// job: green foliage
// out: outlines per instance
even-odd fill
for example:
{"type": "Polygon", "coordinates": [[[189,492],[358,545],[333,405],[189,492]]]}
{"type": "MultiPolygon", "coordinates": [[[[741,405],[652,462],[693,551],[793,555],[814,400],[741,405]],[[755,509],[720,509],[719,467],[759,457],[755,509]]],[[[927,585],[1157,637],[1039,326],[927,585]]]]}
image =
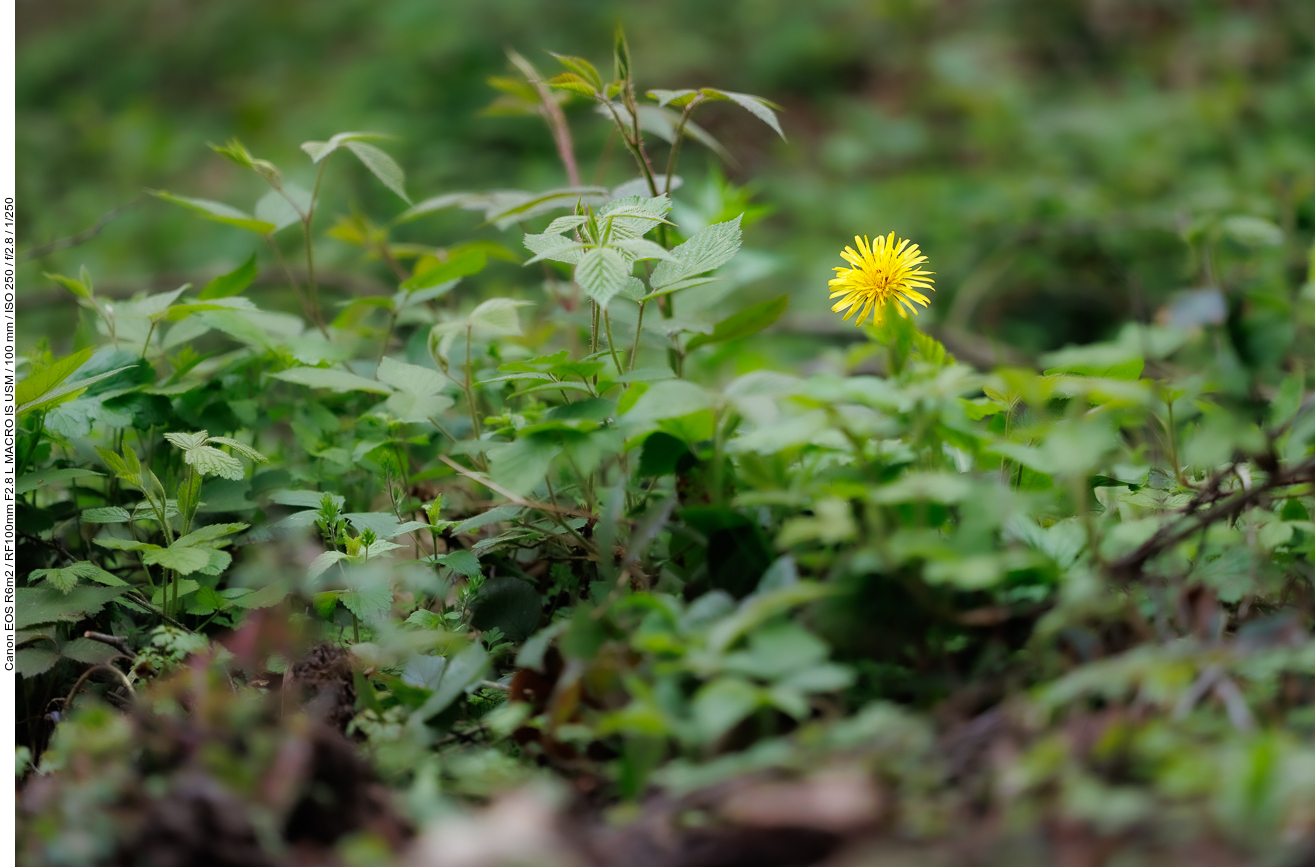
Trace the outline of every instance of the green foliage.
{"type": "MultiPolygon", "coordinates": [[[[730,100],[785,137],[771,102],[718,88],[648,91],[658,105],[636,103],[636,59],[618,30],[609,82],[588,59],[558,55],[564,73],[503,88],[547,120],[571,185],[539,192],[439,193],[391,218],[346,214],[327,233],[364,256],[355,266],[380,289],[342,302],[320,291],[326,261],[349,268],[323,239],[329,156],[343,148],[409,206],[401,166],[359,132],[301,145],[316,179],[309,191],[235,140],[214,150],[268,189],[250,214],[223,203],[156,193],[209,221],[258,233],[271,250],[206,283],[113,303],[97,301],[90,274],[51,277],[94,314],[100,341],[58,359],[44,346],[24,356],[18,397],[21,737],[43,774],[77,798],[91,768],[112,769],[79,844],[107,854],[126,831],[107,819],[115,798],[154,798],[175,781],[158,741],[130,750],[156,724],[211,731],[228,790],[251,803],[272,789],[245,766],[308,729],[258,707],[267,672],[298,670],[280,628],[350,649],[354,723],[385,780],[420,805],[434,789],[487,801],[536,773],[568,775],[611,804],[637,800],[651,783],[677,796],[770,775],[802,780],[819,767],[851,761],[910,839],[949,839],[990,813],[993,827],[1080,827],[1119,846],[1138,828],[1168,835],[1168,816],[1189,816],[1194,832],[1248,853],[1290,855],[1306,844],[1308,733],[1315,428],[1309,276],[1290,267],[1290,244],[1310,245],[1307,223],[1219,213],[1183,222],[1181,257],[1204,256],[1226,313],[1128,324],[1115,337],[1047,352],[1036,364],[966,364],[915,321],[891,316],[848,347],[798,350],[799,302],[740,290],[761,275],[762,252],[743,189],[714,178],[704,199],[674,179],[694,108],[730,100]],[[582,186],[556,90],[588,101],[607,119],[640,176],[614,187],[582,186]],[[121,705],[146,690],[137,718],[88,707],[90,673],[111,676],[99,694],[121,705]],[[187,663],[193,692],[222,681],[223,700],[185,700],[169,673],[187,663]],[[477,213],[508,238],[489,242],[469,215],[418,222],[452,207],[477,213]],[[294,267],[277,234],[301,225],[294,267]],[[498,262],[521,245],[533,255],[519,271],[498,262]]],[[[32,805],[25,846],[57,862],[65,815],[48,801],[32,805]]],[[[953,53],[943,57],[947,104],[970,98],[953,53]]],[[[286,820],[292,795],[267,808],[286,820]]],[[[876,806],[856,826],[879,826],[876,806]]]]}

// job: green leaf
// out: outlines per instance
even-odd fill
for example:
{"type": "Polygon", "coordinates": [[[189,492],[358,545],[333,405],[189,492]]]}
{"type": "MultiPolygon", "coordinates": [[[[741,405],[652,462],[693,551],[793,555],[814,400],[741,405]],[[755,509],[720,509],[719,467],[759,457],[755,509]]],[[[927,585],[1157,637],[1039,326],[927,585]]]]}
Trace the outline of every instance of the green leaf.
{"type": "Polygon", "coordinates": [[[672,261],[660,261],[652,275],[651,284],[656,291],[717,268],[729,261],[740,249],[742,238],[741,222],[743,214],[733,220],[708,226],[671,251],[672,261]]]}
{"type": "Polygon", "coordinates": [[[457,549],[446,554],[434,555],[430,561],[436,565],[445,566],[457,573],[467,577],[472,577],[480,574],[481,570],[478,555],[466,549],[457,549]]]}
{"type": "Polygon", "coordinates": [[[452,256],[447,260],[414,275],[402,283],[400,288],[409,292],[425,289],[443,283],[478,273],[486,267],[487,257],[482,250],[466,250],[452,256]]]}
{"type": "Polygon", "coordinates": [[[524,306],[532,306],[532,302],[515,300],[506,298],[493,298],[480,304],[467,316],[467,321],[472,330],[485,336],[518,336],[523,334],[516,310],[524,306]]]}
{"type": "Polygon", "coordinates": [[[231,438],[219,436],[208,437],[207,444],[211,445],[216,444],[227,446],[254,463],[269,463],[269,459],[262,454],[246,444],[231,438]]]}
{"type": "Polygon", "coordinates": [[[443,412],[453,406],[455,402],[452,398],[445,395],[419,395],[400,392],[390,396],[385,403],[386,410],[401,421],[411,423],[422,423],[436,418],[443,412]]]}
{"type": "Polygon", "coordinates": [[[84,522],[91,523],[125,523],[131,521],[131,516],[127,509],[120,507],[100,507],[83,510],[81,517],[84,522]]]}
{"type": "Polygon", "coordinates": [[[102,473],[84,469],[71,468],[59,469],[49,468],[44,470],[28,473],[19,478],[15,485],[15,495],[22,495],[38,488],[80,478],[93,476],[100,477],[102,473]]]}
{"type": "Polygon", "coordinates": [[[492,476],[496,482],[519,495],[529,493],[545,479],[551,462],[561,451],[561,445],[553,434],[535,434],[518,439],[512,443],[489,450],[492,476]]]}
{"type": "Polygon", "coordinates": [[[157,198],[180,205],[212,221],[234,226],[263,235],[267,235],[276,230],[276,224],[258,219],[238,209],[223,203],[210,200],[177,196],[161,190],[148,191],[157,198]]]}
{"type": "Polygon", "coordinates": [[[247,529],[251,526],[245,523],[236,522],[232,523],[213,524],[202,527],[176,539],[171,546],[175,548],[193,546],[197,544],[237,533],[247,529]]]}
{"type": "Polygon", "coordinates": [[[326,551],[316,557],[308,569],[307,574],[307,578],[312,579],[317,578],[336,563],[348,557],[345,553],[338,551],[326,551]]]}
{"type": "Polygon", "coordinates": [[[387,584],[382,582],[373,586],[344,591],[339,594],[338,600],[362,621],[372,622],[385,616],[390,611],[393,601],[393,593],[387,584]]]}
{"type": "Polygon", "coordinates": [[[693,716],[704,743],[712,743],[721,737],[761,706],[764,697],[762,691],[745,680],[731,677],[722,677],[706,685],[695,694],[692,706],[693,716]]]}
{"type": "Polygon", "coordinates": [[[478,630],[485,631],[497,628],[513,643],[519,643],[532,634],[538,625],[544,603],[537,592],[529,583],[507,575],[489,580],[471,603],[471,625],[478,630]]]}
{"type": "Polygon", "coordinates": [[[702,346],[745,337],[771,325],[782,315],[788,304],[788,296],[782,296],[776,299],[747,308],[716,324],[712,334],[699,334],[690,339],[685,350],[689,352],[702,346]]]}
{"type": "Polygon", "coordinates": [[[236,295],[251,285],[258,273],[256,262],[256,256],[254,252],[249,259],[235,270],[219,276],[210,281],[198,296],[202,300],[220,299],[236,295]]]}
{"type": "Polygon", "coordinates": [[[720,98],[730,100],[752,114],[772,128],[782,139],[786,139],[775,113],[780,107],[762,98],[748,94],[719,90],[705,87],[701,92],[709,98],[720,98]]]}
{"type": "Polygon", "coordinates": [[[164,568],[171,569],[185,575],[198,571],[209,565],[211,556],[207,550],[187,547],[171,547],[169,548],[158,548],[146,551],[142,556],[143,562],[152,565],[158,565],[164,568]]]}
{"type": "MultiPolygon", "coordinates": [[[[43,276],[56,282],[80,298],[91,300],[93,296],[92,288],[88,283],[70,278],[60,274],[56,274],[47,272],[43,272],[43,276]]],[[[86,351],[90,352],[90,348],[86,351]]]]}
{"type": "Polygon", "coordinates": [[[14,658],[16,671],[21,677],[30,678],[43,673],[53,667],[60,657],[58,653],[45,646],[20,648],[15,654],[14,658]]]}
{"type": "Polygon", "coordinates": [[[127,587],[102,587],[80,586],[67,595],[52,587],[36,587],[18,588],[14,591],[16,606],[14,629],[25,629],[37,624],[61,621],[66,622],[76,622],[99,613],[105,604],[127,591],[127,587]]]}
{"type": "Polygon", "coordinates": [[[418,396],[429,396],[439,394],[449,382],[442,373],[434,369],[397,361],[389,357],[384,357],[380,362],[377,372],[377,376],[379,380],[406,394],[418,396]]]}
{"type": "Polygon", "coordinates": [[[688,381],[676,379],[656,382],[638,398],[634,405],[621,415],[621,420],[627,427],[643,425],[654,422],[683,416],[713,407],[713,397],[701,387],[688,381]]]}
{"type": "Polygon", "coordinates": [[[449,659],[436,690],[411,717],[421,724],[449,707],[472,684],[478,681],[483,675],[488,663],[488,654],[482,646],[476,642],[449,659]]]}
{"type": "Polygon", "coordinates": [[[536,255],[522,264],[527,266],[545,259],[570,264],[577,264],[583,256],[585,248],[584,244],[559,234],[544,233],[539,235],[526,233],[523,238],[524,246],[536,255]]]}
{"type": "Polygon", "coordinates": [[[385,139],[390,137],[383,134],[366,132],[345,132],[333,135],[328,142],[310,141],[302,143],[301,149],[311,157],[313,163],[317,164],[349,141],[359,141],[385,139]]]}
{"type": "Polygon", "coordinates": [[[31,403],[52,390],[84,365],[92,355],[94,348],[88,347],[76,353],[58,360],[49,365],[36,370],[17,384],[14,394],[15,403],[21,405],[31,403]]]}
{"type": "Polygon", "coordinates": [[[625,289],[631,275],[632,265],[617,251],[606,246],[589,250],[581,258],[575,270],[575,280],[589,297],[605,309],[610,299],[625,289]]]}
{"type": "Polygon", "coordinates": [[[387,153],[375,146],[355,138],[344,143],[373,174],[387,187],[410,205],[411,201],[405,191],[404,184],[405,177],[402,169],[387,153]]]}
{"type": "Polygon", "coordinates": [[[183,456],[186,463],[196,469],[197,472],[207,476],[216,476],[240,481],[245,475],[242,464],[236,457],[209,446],[201,447],[185,450],[183,456]]]}
{"type": "Polygon", "coordinates": [[[299,367],[267,375],[281,380],[314,388],[324,388],[340,393],[352,391],[364,391],[391,395],[392,390],[385,385],[358,375],[340,370],[312,367],[299,367]]]}
{"type": "Polygon", "coordinates": [[[594,66],[586,59],[574,56],[562,55],[550,52],[564,67],[586,82],[594,92],[600,92],[604,89],[601,76],[594,66]]]}

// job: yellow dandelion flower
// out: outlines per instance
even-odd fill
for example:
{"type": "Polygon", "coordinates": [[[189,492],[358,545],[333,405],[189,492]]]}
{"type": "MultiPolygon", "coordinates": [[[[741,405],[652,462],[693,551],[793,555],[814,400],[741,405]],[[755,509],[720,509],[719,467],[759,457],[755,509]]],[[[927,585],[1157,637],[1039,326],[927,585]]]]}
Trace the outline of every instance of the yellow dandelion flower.
{"type": "Polygon", "coordinates": [[[873,324],[884,322],[886,305],[892,301],[900,316],[907,318],[909,312],[917,314],[916,303],[926,307],[930,300],[918,289],[933,290],[930,272],[918,267],[928,259],[921,254],[918,246],[907,240],[896,240],[892,232],[885,237],[879,236],[871,243],[864,237],[854,237],[857,250],[847,246],[840,256],[854,267],[834,267],[837,277],[829,281],[832,299],[841,298],[832,308],[836,312],[848,309],[843,319],[847,320],[857,313],[856,326],[861,326],[870,313],[873,324]]]}

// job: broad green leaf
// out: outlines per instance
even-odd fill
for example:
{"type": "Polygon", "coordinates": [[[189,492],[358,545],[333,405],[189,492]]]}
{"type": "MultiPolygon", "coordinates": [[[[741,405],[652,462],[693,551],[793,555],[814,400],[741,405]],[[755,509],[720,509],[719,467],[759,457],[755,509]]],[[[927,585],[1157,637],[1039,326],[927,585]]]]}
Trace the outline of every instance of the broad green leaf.
{"type": "Polygon", "coordinates": [[[506,298],[493,298],[480,304],[467,316],[467,321],[474,332],[487,336],[518,336],[523,334],[516,310],[524,306],[532,306],[532,302],[515,300],[506,298]]]}
{"type": "Polygon", "coordinates": [[[198,296],[202,300],[221,299],[236,295],[251,285],[258,273],[256,262],[256,256],[254,252],[249,259],[235,270],[219,276],[210,281],[198,296]]]}
{"type": "Polygon", "coordinates": [[[31,401],[19,404],[16,411],[17,418],[36,410],[48,410],[79,397],[90,385],[129,369],[129,365],[88,377],[75,380],[65,380],[59,385],[39,395],[31,401]]]}
{"type": "Polygon", "coordinates": [[[30,403],[54,389],[86,363],[93,353],[94,347],[88,347],[76,353],[58,360],[47,366],[37,370],[17,384],[14,394],[14,402],[20,406],[30,403]]]}
{"type": "Polygon", "coordinates": [[[101,473],[89,470],[73,468],[59,469],[49,468],[49,469],[28,473],[18,479],[15,485],[15,494],[21,495],[41,487],[90,476],[104,476],[101,473]]]}
{"type": "Polygon", "coordinates": [[[757,709],[763,703],[764,695],[762,691],[748,682],[739,678],[722,677],[706,685],[695,694],[692,706],[693,715],[703,742],[709,744],[720,738],[757,709]]]}
{"type": "Polygon", "coordinates": [[[185,451],[201,447],[206,444],[208,437],[208,431],[190,432],[168,432],[164,434],[165,439],[173,445],[185,451]]]}
{"type": "Polygon", "coordinates": [[[152,565],[158,565],[164,568],[175,570],[181,574],[190,574],[206,567],[210,562],[210,555],[208,550],[188,547],[172,547],[168,548],[158,548],[146,551],[142,556],[143,562],[152,565]]]}
{"type": "Polygon", "coordinates": [[[277,228],[274,223],[258,219],[253,216],[226,204],[209,200],[174,195],[162,190],[148,191],[160,199],[180,205],[210,220],[245,229],[266,236],[277,228]]]}
{"type": "Polygon", "coordinates": [[[684,416],[713,406],[713,397],[700,386],[689,381],[676,379],[655,382],[621,417],[628,424],[637,424],[684,416]]]}
{"type": "Polygon", "coordinates": [[[695,335],[686,345],[686,352],[691,351],[705,345],[741,338],[755,333],[772,324],[782,315],[788,304],[788,296],[782,296],[773,300],[749,307],[716,324],[712,333],[695,335]]]}
{"type": "Polygon", "coordinates": [[[353,391],[365,391],[384,394],[392,394],[392,389],[376,381],[351,373],[333,369],[310,367],[299,367],[268,375],[278,379],[315,388],[323,388],[342,393],[353,391]]]}
{"type": "Polygon", "coordinates": [[[543,233],[545,234],[524,234],[523,244],[535,255],[523,264],[527,266],[545,259],[571,264],[577,264],[584,254],[585,244],[558,234],[543,233]]]}
{"type": "Polygon", "coordinates": [[[414,275],[402,283],[400,288],[409,292],[428,288],[477,273],[483,270],[487,263],[486,254],[479,250],[467,250],[456,254],[450,258],[414,275]]]}
{"type": "Polygon", "coordinates": [[[88,283],[81,280],[76,280],[56,273],[43,272],[43,276],[56,282],[67,289],[80,298],[91,300],[93,296],[93,292],[92,287],[88,283]]]}
{"type": "Polygon", "coordinates": [[[604,308],[613,297],[625,289],[631,275],[631,264],[616,250],[605,247],[590,249],[581,258],[575,269],[575,280],[588,296],[604,308]]]}
{"type": "Polygon", "coordinates": [[[208,541],[237,533],[249,528],[249,524],[237,522],[233,523],[212,524],[202,527],[176,539],[171,547],[175,548],[192,546],[202,542],[208,541]]]}
{"type": "Polygon", "coordinates": [[[128,587],[102,587],[80,586],[66,594],[53,587],[35,587],[17,588],[14,592],[16,606],[14,628],[25,629],[40,623],[63,622],[76,622],[99,613],[105,604],[127,591],[128,587]]]}
{"type": "Polygon", "coordinates": [[[550,434],[538,434],[521,438],[512,443],[496,447],[488,452],[491,463],[491,472],[495,481],[517,494],[527,494],[545,480],[550,463],[561,451],[561,446],[556,437],[550,434]]]}
{"type": "Polygon", "coordinates": [[[227,446],[254,463],[269,463],[268,459],[262,454],[246,444],[231,438],[219,436],[210,436],[206,443],[211,445],[216,444],[227,446]]]}
{"type": "Polygon", "coordinates": [[[438,395],[445,387],[449,381],[442,373],[434,369],[397,361],[389,357],[384,357],[380,362],[377,372],[377,376],[379,380],[406,394],[420,396],[438,395]]]}
{"type": "Polygon", "coordinates": [[[575,73],[566,72],[549,79],[545,82],[548,86],[585,96],[596,96],[598,92],[586,79],[575,73]]]}
{"type": "Polygon", "coordinates": [[[60,658],[60,654],[44,645],[19,648],[14,656],[15,668],[20,676],[26,678],[36,677],[53,667],[60,658]]]}
{"type": "Polygon", "coordinates": [[[440,414],[454,405],[454,399],[445,395],[417,395],[400,392],[392,395],[385,402],[386,410],[401,421],[411,423],[422,423],[437,418],[440,414]]]}
{"type": "Polygon", "coordinates": [[[404,184],[405,177],[402,168],[385,152],[379,148],[358,139],[344,141],[345,146],[355,154],[358,158],[383,184],[395,193],[410,205],[411,201],[405,191],[404,184]]]}
{"type": "Polygon", "coordinates": [[[474,643],[449,659],[436,690],[412,716],[418,726],[430,718],[448,708],[470,686],[482,677],[489,661],[487,653],[481,644],[474,643]]]}
{"type": "Polygon", "coordinates": [[[672,261],[661,261],[655,268],[650,282],[655,291],[715,269],[729,261],[740,248],[742,238],[741,215],[730,221],[711,225],[701,230],[688,240],[671,251],[672,261]]]}
{"type": "Polygon", "coordinates": [[[131,520],[131,515],[128,510],[121,507],[100,507],[83,510],[81,517],[84,522],[93,523],[125,523],[131,520]]]}
{"type": "Polygon", "coordinates": [[[586,82],[594,92],[600,92],[604,89],[601,76],[593,65],[586,59],[574,56],[563,55],[550,52],[563,66],[586,82]]]}
{"type": "Polygon", "coordinates": [[[347,558],[345,553],[338,551],[326,551],[316,557],[308,569],[307,574],[307,578],[312,579],[317,578],[336,563],[347,558]]]}
{"type": "Polygon", "coordinates": [[[360,141],[385,139],[390,137],[383,134],[367,132],[344,132],[333,135],[327,142],[309,141],[302,143],[301,149],[311,157],[313,163],[317,164],[349,141],[360,141]]]}
{"type": "Polygon", "coordinates": [[[457,549],[446,554],[435,555],[429,560],[434,564],[447,567],[464,576],[471,577],[480,574],[481,569],[478,557],[475,553],[465,549],[457,549]]]}
{"type": "Polygon", "coordinates": [[[471,626],[482,631],[498,628],[512,643],[519,643],[532,634],[539,624],[543,603],[537,591],[527,582],[513,576],[501,576],[488,581],[471,604],[471,626]]]}
{"type": "Polygon", "coordinates": [[[742,93],[726,91],[710,88],[704,88],[701,92],[709,98],[723,98],[731,101],[752,114],[772,128],[784,141],[786,138],[775,113],[780,107],[760,97],[742,93]]]}
{"type": "Polygon", "coordinates": [[[116,550],[136,551],[141,550],[152,550],[161,547],[156,545],[142,541],[111,536],[101,536],[92,540],[98,545],[116,550]]]}
{"type": "Polygon", "coordinates": [[[214,476],[236,480],[242,480],[245,474],[241,463],[236,457],[209,446],[203,446],[184,451],[184,461],[203,475],[214,476]]]}
{"type": "Polygon", "coordinates": [[[373,586],[348,590],[339,594],[339,601],[362,621],[373,622],[388,614],[393,602],[393,594],[388,585],[382,582],[373,586]]]}

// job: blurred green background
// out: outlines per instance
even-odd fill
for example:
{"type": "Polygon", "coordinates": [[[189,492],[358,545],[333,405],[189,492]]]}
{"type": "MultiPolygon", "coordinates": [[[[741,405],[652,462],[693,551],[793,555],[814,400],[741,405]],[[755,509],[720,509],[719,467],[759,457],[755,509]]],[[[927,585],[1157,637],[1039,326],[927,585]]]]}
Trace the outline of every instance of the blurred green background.
{"type": "MultiPolygon", "coordinates": [[[[246,232],[196,220],[182,210],[139,194],[146,187],[218,199],[249,209],[261,192],[257,182],[206,148],[234,136],[305,184],[310,166],[297,144],[348,129],[394,133],[386,147],[408,171],[408,189],[415,200],[452,190],[559,187],[566,181],[545,127],[534,119],[482,115],[497,94],[485,79],[509,73],[505,48],[516,48],[547,73],[555,67],[546,50],[585,56],[610,69],[611,29],[626,26],[641,87],[715,86],[762,95],[782,104],[787,143],[731,104],[714,105],[697,118],[738,158],[724,173],[775,210],[746,233],[746,246],[773,252],[778,268],[748,291],[764,297],[789,290],[793,327],[837,330],[825,293],[838,250],[855,235],[892,231],[920,242],[938,276],[931,323],[943,332],[986,335],[972,344],[989,356],[1007,344],[1019,356],[1110,336],[1127,319],[1148,321],[1183,289],[1255,278],[1211,263],[1199,239],[1232,233],[1237,244],[1257,242],[1244,227],[1278,226],[1286,271],[1264,279],[1303,280],[1315,214],[1315,4],[1307,0],[809,0],[673,0],[611,4],[584,0],[209,0],[19,0],[18,136],[21,249],[32,250],[88,228],[111,209],[136,201],[86,244],[27,259],[20,270],[30,343],[44,331],[66,338],[68,302],[40,273],[90,267],[100,291],[120,295],[201,281],[244,260],[257,245],[246,232]]],[[[342,161],[332,170],[321,232],[335,215],[356,207],[382,221],[405,207],[355,165],[342,161]]],[[[569,106],[585,179],[619,184],[634,173],[619,151],[596,174],[606,123],[582,103],[569,106]]],[[[451,212],[407,226],[409,238],[439,244],[498,234],[467,212],[451,212]]],[[[696,199],[715,159],[690,146],[677,199],[696,199]]],[[[325,262],[356,266],[357,252],[326,238],[325,262]]],[[[490,285],[524,278],[508,263],[480,275],[490,285]]]]}

